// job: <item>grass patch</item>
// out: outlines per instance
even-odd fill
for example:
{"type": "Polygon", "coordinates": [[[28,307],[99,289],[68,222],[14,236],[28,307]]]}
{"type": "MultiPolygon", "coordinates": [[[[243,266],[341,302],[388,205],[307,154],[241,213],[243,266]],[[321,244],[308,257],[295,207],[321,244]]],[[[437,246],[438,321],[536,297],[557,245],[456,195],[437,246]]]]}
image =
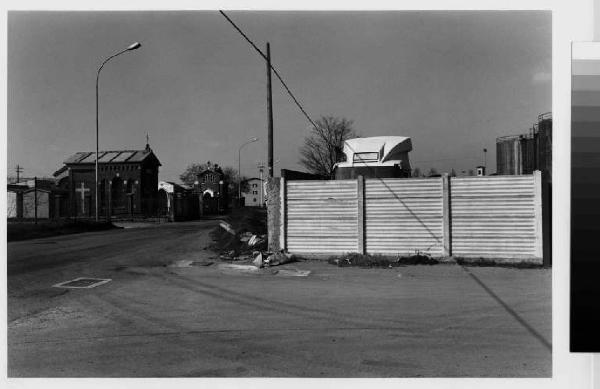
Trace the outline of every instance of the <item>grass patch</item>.
{"type": "Polygon", "coordinates": [[[72,234],[87,232],[108,230],[118,228],[111,223],[106,221],[98,222],[87,220],[59,220],[55,221],[40,221],[36,224],[33,222],[9,222],[7,225],[7,242],[25,240],[72,234]]]}
{"type": "Polygon", "coordinates": [[[230,224],[235,233],[234,235],[219,226],[212,230],[210,234],[213,241],[209,248],[214,251],[222,253],[229,253],[233,252],[232,256],[236,256],[243,253],[251,253],[252,251],[266,248],[266,242],[259,247],[249,248],[246,243],[240,241],[241,235],[247,232],[260,236],[267,234],[267,213],[266,209],[250,207],[236,208],[223,220],[230,224]]]}
{"type": "Polygon", "coordinates": [[[434,265],[439,263],[439,261],[428,256],[420,254],[395,258],[381,255],[367,255],[355,253],[351,253],[346,255],[331,257],[328,259],[328,263],[341,267],[379,268],[387,268],[408,265],[415,265],[419,264],[430,265],[434,265]]]}

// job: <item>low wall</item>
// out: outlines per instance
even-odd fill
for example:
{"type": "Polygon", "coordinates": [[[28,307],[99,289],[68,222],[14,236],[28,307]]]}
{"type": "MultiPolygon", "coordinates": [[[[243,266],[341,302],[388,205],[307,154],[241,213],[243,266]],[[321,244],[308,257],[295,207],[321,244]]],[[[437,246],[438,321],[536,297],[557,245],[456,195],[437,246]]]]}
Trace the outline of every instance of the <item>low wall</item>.
{"type": "Polygon", "coordinates": [[[397,179],[391,178],[382,179],[330,180],[288,181],[284,178],[273,178],[268,181],[267,197],[270,250],[285,250],[302,256],[320,258],[348,253],[374,254],[389,256],[405,256],[425,254],[435,258],[459,257],[471,260],[491,260],[504,263],[522,262],[543,264],[543,248],[544,238],[542,210],[541,172],[536,172],[532,175],[472,177],[449,177],[397,179]]]}

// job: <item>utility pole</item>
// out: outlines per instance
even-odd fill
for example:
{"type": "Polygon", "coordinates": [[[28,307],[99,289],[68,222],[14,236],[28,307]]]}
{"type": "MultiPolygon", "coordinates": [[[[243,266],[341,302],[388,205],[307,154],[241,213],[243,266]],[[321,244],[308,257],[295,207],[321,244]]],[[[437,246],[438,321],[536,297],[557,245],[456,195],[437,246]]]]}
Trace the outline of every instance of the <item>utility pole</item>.
{"type": "Polygon", "coordinates": [[[260,207],[263,207],[263,177],[264,165],[261,161],[258,166],[260,174],[260,207]]]}
{"type": "Polygon", "coordinates": [[[38,221],[38,204],[37,185],[37,177],[34,177],[34,221],[36,225],[38,221]]]}
{"type": "Polygon", "coordinates": [[[271,66],[270,45],[267,41],[266,47],[267,65],[267,102],[268,124],[268,176],[273,178],[273,121],[272,100],[272,96],[271,75],[272,71],[271,66]]]}
{"type": "Polygon", "coordinates": [[[17,185],[20,181],[20,174],[23,170],[23,168],[19,165],[17,163],[16,170],[17,179],[16,181],[17,185]]]}

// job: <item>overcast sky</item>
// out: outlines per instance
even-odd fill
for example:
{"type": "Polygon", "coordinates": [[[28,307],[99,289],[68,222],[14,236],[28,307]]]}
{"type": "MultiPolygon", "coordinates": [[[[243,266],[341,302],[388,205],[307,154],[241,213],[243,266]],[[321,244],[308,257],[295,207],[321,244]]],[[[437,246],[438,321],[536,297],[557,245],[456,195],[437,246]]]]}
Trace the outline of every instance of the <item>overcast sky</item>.
{"type": "MultiPolygon", "coordinates": [[[[104,67],[100,80],[100,149],[143,149],[148,131],[151,146],[162,163],[160,180],[175,180],[190,162],[210,162],[237,167],[238,148],[246,139],[257,135],[261,140],[242,150],[242,175],[258,176],[257,163],[267,159],[266,71],[264,61],[218,12],[8,12],[8,174],[13,176],[16,163],[24,167],[24,176],[48,176],[62,166],[62,161],[77,151],[95,150],[95,79],[98,66],[107,57],[138,40],[143,48],[115,58],[104,67]]],[[[413,167],[443,171],[472,169],[483,162],[483,147],[487,148],[488,172],[495,172],[495,137],[524,132],[536,121],[537,115],[551,110],[551,13],[537,12],[228,12],[229,16],[262,48],[269,40],[274,64],[313,119],[325,114],[353,119],[355,130],[362,136],[399,135],[412,137],[413,149],[411,159],[413,167]]],[[[298,150],[311,127],[274,77],[273,81],[276,176],[281,168],[300,169],[298,150]]]]}

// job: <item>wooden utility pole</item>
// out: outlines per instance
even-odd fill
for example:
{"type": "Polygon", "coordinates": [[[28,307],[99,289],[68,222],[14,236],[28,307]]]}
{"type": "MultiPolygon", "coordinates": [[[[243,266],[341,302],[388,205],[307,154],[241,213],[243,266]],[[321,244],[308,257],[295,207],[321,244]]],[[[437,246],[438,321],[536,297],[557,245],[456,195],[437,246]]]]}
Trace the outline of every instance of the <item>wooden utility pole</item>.
{"type": "Polygon", "coordinates": [[[272,100],[272,96],[271,75],[272,71],[271,66],[270,45],[267,41],[266,47],[267,65],[267,102],[268,124],[268,176],[273,178],[273,121],[272,100]]]}
{"type": "Polygon", "coordinates": [[[23,168],[19,165],[17,163],[16,170],[17,178],[16,183],[18,184],[20,180],[20,174],[23,170],[23,168]]]}
{"type": "Polygon", "coordinates": [[[38,204],[37,185],[37,177],[34,177],[34,221],[36,225],[38,221],[38,204]]]}

